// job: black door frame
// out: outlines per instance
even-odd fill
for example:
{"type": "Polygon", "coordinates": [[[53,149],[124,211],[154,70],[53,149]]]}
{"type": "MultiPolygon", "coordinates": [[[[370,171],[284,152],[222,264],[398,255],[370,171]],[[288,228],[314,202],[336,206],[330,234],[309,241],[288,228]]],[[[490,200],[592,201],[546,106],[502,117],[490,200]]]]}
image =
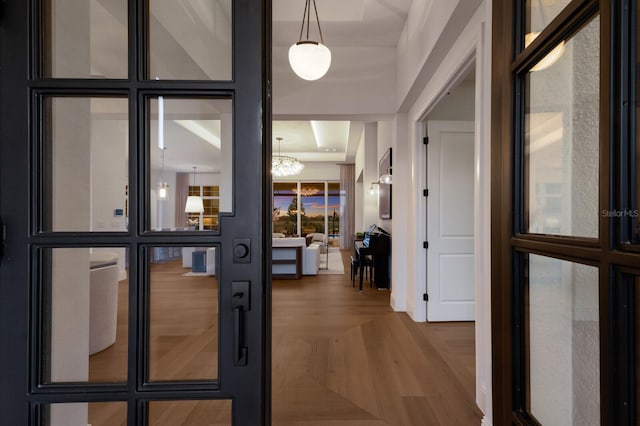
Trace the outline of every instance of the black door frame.
{"type": "Polygon", "coordinates": [[[233,424],[270,424],[271,382],[271,278],[270,274],[271,192],[270,160],[271,156],[271,0],[233,0],[233,77],[231,81],[158,81],[146,79],[146,0],[128,1],[129,57],[129,79],[117,80],[80,79],[43,79],[41,58],[42,44],[41,0],[2,2],[0,45],[0,216],[2,220],[3,252],[0,267],[0,362],[3,372],[0,384],[0,412],[9,424],[39,424],[41,405],[53,402],[128,401],[128,425],[145,424],[146,400],[233,399],[233,424]],[[130,270],[128,380],[126,384],[84,384],[44,385],[38,383],[37,324],[39,305],[37,247],[80,247],[121,246],[128,248],[130,270]],[[36,179],[40,162],[34,157],[38,150],[37,116],[41,96],[48,94],[81,95],[125,95],[129,100],[129,177],[130,219],[128,233],[38,233],[37,224],[41,219],[42,200],[38,200],[40,184],[36,179]],[[158,233],[146,231],[149,220],[149,192],[148,163],[145,157],[145,96],[159,95],[226,97],[233,99],[234,166],[233,171],[233,214],[221,215],[221,232],[158,233]],[[219,368],[219,379],[214,382],[143,383],[144,350],[135,350],[145,345],[145,277],[145,248],[156,246],[199,246],[212,244],[221,246],[219,368]],[[231,285],[233,281],[250,281],[251,310],[247,314],[248,366],[236,367],[233,362],[233,315],[231,285]],[[242,238],[251,240],[250,251],[251,263],[234,264],[233,249],[242,238]]]}
{"type": "Polygon", "coordinates": [[[494,0],[492,18],[492,315],[493,411],[495,424],[538,424],[526,411],[527,393],[524,330],[524,288],[526,276],[523,260],[529,252],[599,267],[600,371],[600,423],[605,424],[637,424],[636,372],[638,324],[637,298],[640,270],[639,246],[630,242],[629,230],[634,222],[631,218],[615,220],[600,214],[598,238],[592,239],[530,234],[524,228],[523,194],[524,180],[522,76],[560,40],[568,36],[597,12],[600,16],[600,143],[599,211],[620,211],[637,208],[634,161],[638,140],[635,131],[637,101],[635,91],[638,75],[636,52],[638,39],[637,2],[630,0],[573,0],[525,50],[523,45],[525,0],[494,0]]]}

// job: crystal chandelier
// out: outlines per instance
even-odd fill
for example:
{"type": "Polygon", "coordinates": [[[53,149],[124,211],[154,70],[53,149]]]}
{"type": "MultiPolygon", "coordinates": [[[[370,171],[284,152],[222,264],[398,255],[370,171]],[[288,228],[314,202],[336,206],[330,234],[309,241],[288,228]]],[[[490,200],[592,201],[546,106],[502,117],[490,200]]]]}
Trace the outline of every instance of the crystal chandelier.
{"type": "MultiPolygon", "coordinates": [[[[301,187],[300,191],[299,192],[301,196],[312,196],[317,194],[321,191],[317,188],[309,188],[301,187]]],[[[297,194],[298,192],[297,188],[293,188],[293,192],[297,194]]]]}
{"type": "Polygon", "coordinates": [[[296,159],[292,157],[280,155],[280,144],[282,140],[281,136],[276,138],[278,142],[278,156],[272,156],[272,175],[281,177],[282,176],[289,176],[298,174],[304,169],[304,165],[296,159]]]}

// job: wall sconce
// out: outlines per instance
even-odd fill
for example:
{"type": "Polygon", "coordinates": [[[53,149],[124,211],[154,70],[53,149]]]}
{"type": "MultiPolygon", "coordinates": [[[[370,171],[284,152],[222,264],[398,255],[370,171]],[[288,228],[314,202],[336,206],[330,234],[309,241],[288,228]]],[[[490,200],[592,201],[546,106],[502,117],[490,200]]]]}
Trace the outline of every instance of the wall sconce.
{"type": "Polygon", "coordinates": [[[387,170],[387,173],[384,174],[380,176],[379,181],[379,183],[384,184],[392,184],[392,179],[391,168],[390,166],[387,170]]]}
{"type": "Polygon", "coordinates": [[[378,185],[381,183],[377,182],[371,182],[371,184],[369,190],[368,189],[369,195],[371,195],[372,196],[376,194],[376,190],[373,185],[378,185]]]}

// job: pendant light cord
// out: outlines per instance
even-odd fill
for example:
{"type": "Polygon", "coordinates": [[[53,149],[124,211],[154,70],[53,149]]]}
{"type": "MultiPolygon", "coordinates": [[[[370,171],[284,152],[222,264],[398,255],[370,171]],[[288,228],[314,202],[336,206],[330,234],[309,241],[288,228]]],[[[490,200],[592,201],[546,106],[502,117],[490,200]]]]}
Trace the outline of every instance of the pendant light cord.
{"type": "MultiPolygon", "coordinates": [[[[311,0],[306,0],[302,21],[299,39],[299,42],[302,42],[302,38],[304,30],[305,22],[305,17],[306,19],[307,28],[306,33],[306,41],[309,41],[310,31],[310,13],[311,3],[310,5],[311,0]]],[[[315,12],[316,20],[318,27],[320,38],[320,42],[324,45],[323,36],[318,15],[317,8],[315,0],[313,0],[313,7],[315,12]]]]}

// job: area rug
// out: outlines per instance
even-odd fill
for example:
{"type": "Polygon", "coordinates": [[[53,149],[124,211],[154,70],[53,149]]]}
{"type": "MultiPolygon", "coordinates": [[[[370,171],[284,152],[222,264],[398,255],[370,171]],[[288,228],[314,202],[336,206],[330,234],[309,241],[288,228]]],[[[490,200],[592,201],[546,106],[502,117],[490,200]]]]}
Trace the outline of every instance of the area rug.
{"type": "Polygon", "coordinates": [[[206,276],[210,276],[212,275],[205,272],[188,272],[183,274],[182,275],[182,276],[187,277],[197,277],[206,276]]]}
{"type": "Polygon", "coordinates": [[[320,268],[318,272],[319,275],[324,274],[344,274],[344,267],[342,257],[339,248],[335,247],[330,247],[328,255],[328,269],[325,262],[327,257],[325,253],[320,253],[320,268]]]}

